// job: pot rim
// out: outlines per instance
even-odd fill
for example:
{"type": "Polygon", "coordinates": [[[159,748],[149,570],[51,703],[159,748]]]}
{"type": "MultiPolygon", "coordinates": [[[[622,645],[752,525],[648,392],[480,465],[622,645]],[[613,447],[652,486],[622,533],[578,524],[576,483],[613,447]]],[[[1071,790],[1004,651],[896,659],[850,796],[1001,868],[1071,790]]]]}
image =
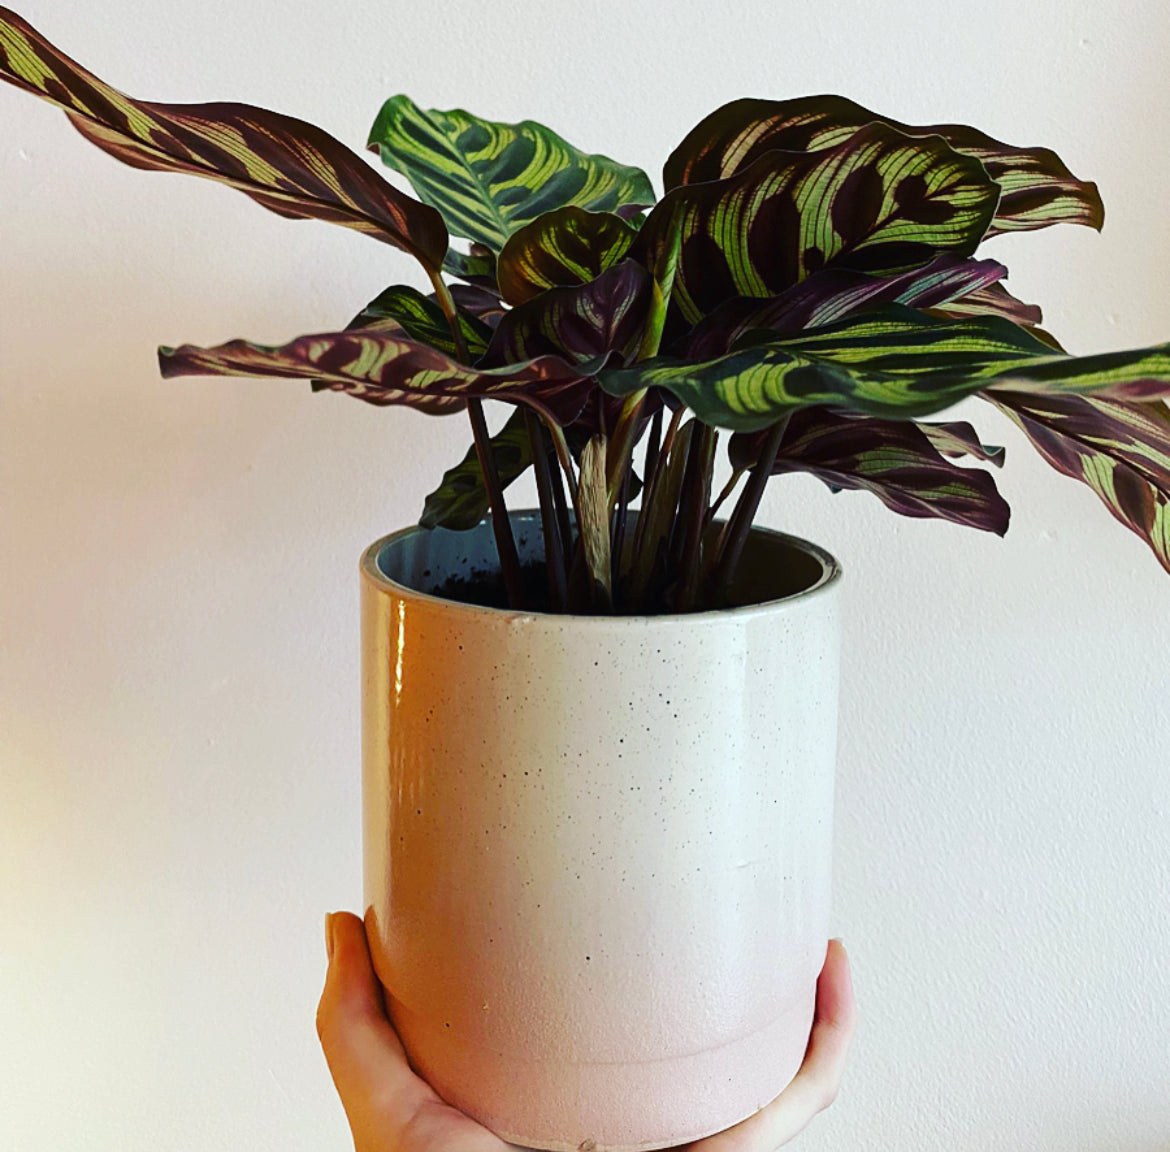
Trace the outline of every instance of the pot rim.
{"type": "MultiPolygon", "coordinates": [[[[843,574],[841,563],[823,547],[794,535],[760,525],[753,525],[748,536],[764,534],[785,540],[818,561],[822,567],[822,574],[811,586],[796,593],[766,601],[734,607],[683,613],[616,615],[595,615],[543,612],[524,609],[499,608],[462,602],[412,588],[388,577],[378,564],[379,555],[390,544],[411,534],[429,531],[416,524],[402,528],[371,543],[362,554],[359,565],[361,577],[380,590],[393,593],[403,600],[419,601],[442,606],[451,613],[471,618],[532,621],[573,622],[584,627],[599,627],[625,623],[644,626],[677,624],[683,621],[711,623],[730,619],[746,620],[759,615],[770,615],[823,595],[836,588],[843,574]]],[[[509,521],[540,520],[540,509],[517,509],[509,511],[509,521]]]]}

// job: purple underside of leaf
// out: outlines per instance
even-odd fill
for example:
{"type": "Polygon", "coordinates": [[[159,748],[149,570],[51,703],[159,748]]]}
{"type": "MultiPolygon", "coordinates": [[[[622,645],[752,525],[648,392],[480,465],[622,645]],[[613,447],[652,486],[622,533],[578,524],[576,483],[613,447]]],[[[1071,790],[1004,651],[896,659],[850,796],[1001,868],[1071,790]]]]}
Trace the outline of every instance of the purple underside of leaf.
{"type": "Polygon", "coordinates": [[[982,393],[1017,424],[1045,460],[1059,472],[1088,484],[1117,520],[1147,542],[1164,568],[1170,573],[1170,412],[1164,404],[1107,400],[1096,397],[1013,395],[1009,393],[982,393]]]}
{"type": "Polygon", "coordinates": [[[165,379],[182,375],[210,375],[308,378],[375,405],[407,405],[435,415],[461,410],[469,398],[492,399],[531,406],[563,426],[575,420],[595,387],[591,377],[602,367],[601,362],[575,366],[556,356],[546,356],[498,370],[481,370],[463,365],[435,349],[396,334],[358,330],[302,336],[282,346],[262,346],[238,339],[210,349],[191,345],[159,349],[160,368],[165,379]]]}
{"type": "Polygon", "coordinates": [[[550,289],[507,312],[500,321],[480,365],[494,368],[546,354],[560,355],[578,364],[612,353],[623,359],[636,347],[648,315],[651,298],[650,274],[633,260],[624,260],[585,285],[550,289]]]}
{"type": "Polygon", "coordinates": [[[885,276],[842,269],[823,269],[771,299],[735,298],[717,307],[670,350],[672,355],[703,361],[725,354],[740,336],[754,329],[766,329],[783,335],[837,321],[864,307],[896,302],[924,309],[964,297],[1006,276],[1007,268],[995,260],[976,260],[945,253],[920,268],[885,276]]]}
{"type": "Polygon", "coordinates": [[[1170,495],[1170,409],[1163,401],[1137,402],[1107,399],[1093,396],[1018,394],[999,390],[979,394],[1003,410],[1009,409],[1026,416],[1031,423],[1049,430],[1067,445],[1067,450],[1077,456],[1107,455],[1124,463],[1170,495]]]}
{"type": "Polygon", "coordinates": [[[133,100],[108,85],[60,51],[18,15],[0,7],[0,78],[63,108],[76,128],[93,144],[127,164],[145,170],[181,172],[212,179],[242,191],[258,203],[284,217],[321,219],[350,227],[409,252],[430,268],[438,269],[447,248],[447,231],[439,213],[388,184],[374,169],[322,129],[291,117],[239,103],[169,104],[133,100]]]}
{"type": "Polygon", "coordinates": [[[940,454],[949,457],[959,457],[968,455],[1002,468],[1006,453],[1004,447],[983,444],[973,426],[968,422],[932,422],[916,421],[917,425],[940,454]]]}
{"type": "MultiPolygon", "coordinates": [[[[773,473],[809,472],[834,489],[870,490],[887,506],[903,515],[922,518],[938,518],[1002,535],[1007,531],[1011,510],[999,494],[992,476],[981,469],[960,467],[944,459],[921,428],[912,421],[845,415],[821,407],[793,411],[781,442],[773,473]]],[[[770,430],[732,435],[727,450],[733,467],[750,467],[757,459],[770,430]]]]}
{"type": "Polygon", "coordinates": [[[950,316],[959,317],[981,315],[999,315],[1022,325],[1033,327],[1043,322],[1042,310],[1038,306],[1028,304],[1016,298],[999,283],[987,285],[946,302],[937,311],[950,316]]]}
{"type": "Polygon", "coordinates": [[[501,320],[508,310],[497,295],[477,285],[456,283],[449,285],[450,293],[457,306],[479,319],[493,328],[497,327],[501,320]]]}

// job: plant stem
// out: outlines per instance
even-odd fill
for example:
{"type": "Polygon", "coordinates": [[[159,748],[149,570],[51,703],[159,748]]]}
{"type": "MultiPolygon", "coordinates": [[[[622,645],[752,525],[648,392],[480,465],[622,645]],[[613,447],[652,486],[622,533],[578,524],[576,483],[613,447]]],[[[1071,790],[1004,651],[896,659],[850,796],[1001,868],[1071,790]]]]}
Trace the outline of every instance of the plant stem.
{"type": "Polygon", "coordinates": [[[563,612],[565,608],[567,588],[564,548],[557,520],[547,451],[544,444],[541,424],[533,412],[526,407],[523,411],[536,477],[545,547],[545,553],[550,603],[553,612],[563,612]]]}
{"type": "MultiPolygon", "coordinates": [[[[700,584],[709,588],[711,575],[718,558],[721,554],[727,538],[727,532],[730,521],[725,521],[717,535],[705,545],[700,584]]],[[[707,513],[704,526],[704,534],[710,534],[713,530],[715,516],[719,508],[734,489],[740,478],[747,469],[741,468],[734,470],[728,481],[707,513]]]]}
{"type": "Polygon", "coordinates": [[[573,539],[562,475],[554,446],[550,444],[547,448],[543,447],[543,434],[542,437],[542,449],[545,453],[546,462],[552,456],[552,466],[549,470],[549,474],[557,517],[563,557],[567,565],[573,546],[573,539]]]}
{"type": "MultiPolygon", "coordinates": [[[[477,397],[469,397],[468,408],[477,454],[488,495],[496,544],[510,607],[517,608],[522,606],[523,595],[519,560],[502,489],[491,448],[490,438],[483,412],[482,401],[477,397]]],[[[469,363],[468,350],[463,335],[456,305],[439,271],[428,268],[428,274],[456,345],[458,359],[463,363],[469,363]]]]}
{"type": "Polygon", "coordinates": [[[581,456],[579,499],[581,513],[580,532],[584,558],[584,570],[587,580],[586,596],[590,609],[604,613],[612,611],[612,567],[610,551],[611,536],[608,512],[605,474],[606,462],[606,441],[603,435],[597,434],[589,440],[581,456]]]}
{"type": "Polygon", "coordinates": [[[714,605],[722,604],[726,596],[767,481],[770,477],[789,418],[786,414],[773,425],[725,531],[720,556],[711,577],[711,591],[714,605]]]}
{"type": "Polygon", "coordinates": [[[579,590],[576,574],[585,564],[583,529],[584,523],[582,504],[581,481],[574,476],[571,456],[563,429],[551,419],[546,424],[553,440],[558,459],[568,483],[569,495],[572,501],[577,529],[576,538],[571,549],[565,549],[568,566],[568,600],[570,608],[577,602],[579,590]]]}
{"type": "Polygon", "coordinates": [[[456,306],[449,290],[438,271],[428,269],[428,275],[435,290],[436,298],[443,312],[454,340],[459,361],[465,364],[469,363],[469,356],[456,306]]]}
{"type": "Polygon", "coordinates": [[[644,479],[641,505],[635,531],[633,554],[636,559],[644,543],[645,527],[647,520],[646,514],[658,485],[684,413],[685,409],[681,404],[673,413],[662,442],[656,453],[652,474],[644,479]]]}
{"type": "Polygon", "coordinates": [[[614,520],[613,537],[611,544],[611,556],[613,567],[611,583],[616,601],[619,595],[619,581],[621,574],[621,560],[626,531],[632,471],[632,461],[628,456],[620,482],[617,513],[614,520]]]}
{"type": "MultiPolygon", "coordinates": [[[[660,251],[652,272],[650,312],[635,361],[650,359],[658,354],[672,292],[681,249],[682,217],[677,211],[671,220],[666,246],[660,251]]],[[[632,452],[634,436],[648,389],[644,387],[626,396],[607,458],[607,495],[609,507],[612,508],[617,494],[617,480],[625,460],[632,452]]]]}
{"type": "Polygon", "coordinates": [[[708,511],[706,519],[708,525],[712,522],[719,508],[730,495],[746,469],[739,468],[734,470],[731,476],[708,511]]]}
{"type": "Polygon", "coordinates": [[[670,568],[673,572],[681,567],[684,554],[684,540],[691,517],[691,508],[697,501],[699,484],[701,484],[700,463],[703,454],[705,438],[710,430],[709,426],[698,421],[690,439],[683,475],[678,510],[672,522],[668,550],[670,568]]]}
{"type": "Polygon", "coordinates": [[[719,435],[711,426],[700,424],[699,446],[695,453],[697,459],[695,488],[686,511],[686,527],[682,550],[683,569],[676,603],[679,612],[690,611],[695,601],[699,579],[702,537],[705,526],[712,474],[712,465],[719,435]]]}
{"type": "Polygon", "coordinates": [[[662,430],[662,407],[655,411],[648,434],[644,465],[643,479],[644,485],[649,483],[649,479],[655,468],[660,445],[662,430]]]}
{"type": "Polygon", "coordinates": [[[479,398],[468,398],[468,406],[478,458],[488,494],[496,542],[510,607],[519,608],[523,606],[523,597],[520,564],[502,491],[491,450],[490,437],[479,398]]]}

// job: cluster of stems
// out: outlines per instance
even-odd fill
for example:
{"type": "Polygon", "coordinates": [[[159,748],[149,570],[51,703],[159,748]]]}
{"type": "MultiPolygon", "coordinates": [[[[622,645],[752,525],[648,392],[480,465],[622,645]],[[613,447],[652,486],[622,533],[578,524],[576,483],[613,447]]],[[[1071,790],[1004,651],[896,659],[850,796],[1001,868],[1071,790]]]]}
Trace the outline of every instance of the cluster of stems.
{"type": "MultiPolygon", "coordinates": [[[[599,429],[575,463],[562,428],[538,408],[524,407],[539,500],[547,580],[545,589],[532,589],[524,579],[480,399],[468,398],[468,412],[485,487],[509,607],[522,610],[580,614],[646,614],[691,612],[726,606],[738,563],[776,457],[786,421],[774,424],[753,467],[735,470],[713,502],[710,495],[719,431],[694,417],[684,422],[687,409],[658,407],[650,420],[643,453],[641,506],[631,517],[630,496],[634,450],[646,425],[643,415],[646,389],[627,397],[615,428],[607,431],[599,393],[599,429]],[[714,516],[747,471],[748,478],[727,521],[717,523],[714,516]],[[662,416],[671,411],[665,431],[662,416]]],[[[467,358],[454,303],[440,276],[434,275],[436,298],[447,316],[461,358],[467,358]]],[[[654,355],[661,331],[661,318],[642,352],[654,355]]]]}

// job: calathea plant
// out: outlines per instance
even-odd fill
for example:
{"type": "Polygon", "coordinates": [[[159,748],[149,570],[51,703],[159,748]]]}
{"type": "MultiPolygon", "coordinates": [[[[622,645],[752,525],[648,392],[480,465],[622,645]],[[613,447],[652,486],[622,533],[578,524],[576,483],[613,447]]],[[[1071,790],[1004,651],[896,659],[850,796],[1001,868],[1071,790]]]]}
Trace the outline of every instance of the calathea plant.
{"type": "Polygon", "coordinates": [[[62,107],[82,136],[132,166],[206,176],[236,188],[279,215],[332,221],[402,249],[420,262],[434,291],[389,286],[342,330],[305,335],[273,348],[237,339],[217,347],[161,348],[161,373],[294,377],[380,405],[403,404],[435,415],[468,413],[474,444],[425,502],[422,526],[467,529],[491,513],[509,604],[561,612],[684,612],[723,604],[767,480],[775,474],[808,471],[836,489],[867,489],[897,512],[1004,533],[1010,513],[987,470],[955,464],[961,456],[999,466],[1004,450],[983,444],[970,423],[924,419],[973,394],[1007,414],[1053,467],[1090,485],[1117,519],[1142,537],[1170,571],[1170,346],[1072,357],[1040,325],[1040,310],[1005,291],[1003,264],[974,256],[981,240],[1058,223],[1103,224],[1097,187],[1078,178],[1048,149],[1010,147],[964,125],[912,126],[881,117],[840,96],[735,101],[712,113],[687,135],[666,161],[660,200],[643,171],[577,149],[538,123],[496,124],[460,111],[423,111],[402,95],[385,102],[368,143],[418,194],[405,195],[321,129],[242,103],[171,105],[131,100],[74,63],[13,12],[0,8],[0,77],[62,107]],[[522,579],[503,492],[531,466],[535,470],[547,562],[541,584],[522,579]],[[712,494],[713,464],[723,435],[733,475],[721,492],[712,494]],[[484,400],[511,404],[512,415],[494,436],[485,423],[484,400]],[[742,483],[727,521],[714,517],[742,483]]]}

